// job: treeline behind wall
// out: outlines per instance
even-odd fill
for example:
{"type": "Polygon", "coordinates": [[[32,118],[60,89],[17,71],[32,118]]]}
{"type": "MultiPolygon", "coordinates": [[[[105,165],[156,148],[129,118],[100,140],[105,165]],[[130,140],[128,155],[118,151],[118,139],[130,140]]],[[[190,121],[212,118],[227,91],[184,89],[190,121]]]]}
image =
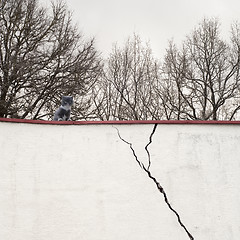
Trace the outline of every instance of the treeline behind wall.
{"type": "Polygon", "coordinates": [[[153,55],[150,45],[141,41],[141,37],[135,34],[128,39],[123,46],[115,45],[107,59],[102,58],[99,50],[95,49],[95,39],[86,39],[73,23],[71,14],[63,2],[53,3],[50,11],[40,6],[36,0],[2,0],[0,6],[0,117],[40,119],[51,119],[60,102],[61,95],[73,95],[75,102],[72,113],[72,120],[123,120],[180,119],[201,120],[238,120],[240,116],[238,112],[240,108],[239,92],[240,88],[239,70],[240,64],[240,25],[236,23],[231,26],[231,33],[228,41],[224,40],[221,35],[220,21],[214,18],[203,19],[179,46],[170,41],[163,59],[158,59],[153,55]]]}

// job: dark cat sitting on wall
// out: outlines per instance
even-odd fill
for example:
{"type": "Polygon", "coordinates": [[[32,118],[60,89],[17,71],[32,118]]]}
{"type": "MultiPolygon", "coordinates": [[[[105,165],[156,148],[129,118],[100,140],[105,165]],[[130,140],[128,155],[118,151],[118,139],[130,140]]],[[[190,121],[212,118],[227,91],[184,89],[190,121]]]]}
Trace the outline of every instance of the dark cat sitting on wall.
{"type": "Polygon", "coordinates": [[[73,104],[73,97],[69,96],[63,96],[62,99],[62,103],[60,107],[59,107],[55,113],[53,120],[56,121],[66,121],[70,120],[71,107],[73,104]]]}

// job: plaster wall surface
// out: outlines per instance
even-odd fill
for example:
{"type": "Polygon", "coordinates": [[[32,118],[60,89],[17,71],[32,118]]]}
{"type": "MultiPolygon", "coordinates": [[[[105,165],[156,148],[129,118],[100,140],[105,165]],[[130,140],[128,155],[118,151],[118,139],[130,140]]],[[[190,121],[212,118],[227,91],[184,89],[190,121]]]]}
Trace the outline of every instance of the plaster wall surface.
{"type": "Polygon", "coordinates": [[[128,240],[182,240],[190,238],[179,222],[175,214],[166,203],[163,194],[159,191],[154,182],[137,162],[149,167],[149,155],[151,164],[149,170],[158,182],[163,187],[171,206],[179,215],[183,224],[195,239],[208,240],[240,240],[240,125],[162,124],[102,124],[80,125],[54,125],[0,122],[0,239],[7,240],[128,240]]]}

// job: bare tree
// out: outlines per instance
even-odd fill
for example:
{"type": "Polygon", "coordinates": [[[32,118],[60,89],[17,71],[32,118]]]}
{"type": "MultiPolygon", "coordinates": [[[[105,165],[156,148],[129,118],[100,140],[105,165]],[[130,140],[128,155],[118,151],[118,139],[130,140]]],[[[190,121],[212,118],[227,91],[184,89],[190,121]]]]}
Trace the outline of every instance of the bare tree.
{"type": "Polygon", "coordinates": [[[154,83],[158,77],[159,69],[158,63],[153,56],[149,45],[144,46],[141,41],[140,36],[134,35],[133,37],[128,39],[123,48],[119,48],[116,44],[105,66],[105,73],[102,79],[96,86],[94,104],[96,106],[98,118],[103,120],[107,120],[111,119],[116,120],[131,120],[156,119],[160,118],[160,114],[158,101],[154,94],[154,83]]]}
{"type": "Polygon", "coordinates": [[[227,117],[231,120],[239,109],[239,105],[234,108],[228,106],[239,93],[240,80],[239,76],[240,58],[239,32],[237,27],[233,28],[231,43],[229,44],[222,40],[220,36],[218,19],[205,19],[200,24],[187,39],[180,50],[172,43],[169,46],[164,61],[163,69],[166,88],[158,90],[161,93],[168,89],[169,84],[174,87],[172,92],[166,92],[166,98],[165,107],[168,111],[168,113],[173,112],[172,117],[179,119],[220,120],[227,117]],[[226,115],[224,109],[227,109],[231,111],[230,117],[226,115]]]}
{"type": "MultiPolygon", "coordinates": [[[[86,93],[101,71],[101,61],[94,47],[94,40],[85,41],[83,37],[72,23],[71,15],[63,2],[53,3],[50,11],[38,5],[38,0],[2,0],[0,3],[0,117],[10,117],[39,119],[43,118],[47,119],[51,118],[52,113],[59,102],[60,96],[71,94],[77,100],[76,107],[79,111],[78,104],[79,98],[86,93]]],[[[78,113],[75,111],[75,119],[78,119],[78,113]]]]}

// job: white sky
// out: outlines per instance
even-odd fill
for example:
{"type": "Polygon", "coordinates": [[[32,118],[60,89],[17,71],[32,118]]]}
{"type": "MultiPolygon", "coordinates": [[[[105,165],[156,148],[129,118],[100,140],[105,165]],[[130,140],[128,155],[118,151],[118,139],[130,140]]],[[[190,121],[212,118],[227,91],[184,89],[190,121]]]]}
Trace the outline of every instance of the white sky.
{"type": "MultiPolygon", "coordinates": [[[[240,0],[65,0],[69,10],[73,10],[73,16],[74,22],[78,24],[80,30],[87,37],[96,37],[96,48],[103,53],[103,56],[108,56],[112,48],[112,44],[118,42],[119,45],[124,44],[127,38],[135,33],[139,34],[141,38],[144,42],[149,41],[155,57],[162,57],[170,39],[174,39],[179,44],[204,17],[218,17],[222,25],[222,33],[227,37],[230,30],[231,23],[236,20],[240,22],[240,0]]],[[[39,1],[50,3],[50,0],[43,0],[39,1]]]]}

